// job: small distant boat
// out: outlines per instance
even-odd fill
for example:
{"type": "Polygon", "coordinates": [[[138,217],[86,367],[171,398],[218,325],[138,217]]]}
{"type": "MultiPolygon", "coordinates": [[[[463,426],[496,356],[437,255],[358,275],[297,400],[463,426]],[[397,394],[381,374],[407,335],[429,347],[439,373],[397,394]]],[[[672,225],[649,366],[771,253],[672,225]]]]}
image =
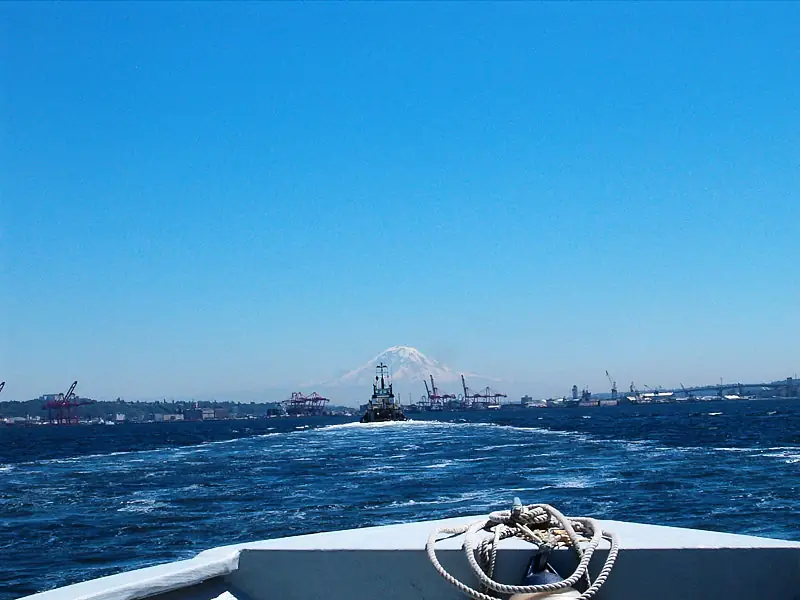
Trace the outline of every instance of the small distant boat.
{"type": "Polygon", "coordinates": [[[382,422],[393,421],[403,421],[407,420],[398,403],[395,398],[390,380],[387,366],[381,362],[376,368],[376,376],[373,385],[373,394],[360,421],[362,423],[382,422]]]}

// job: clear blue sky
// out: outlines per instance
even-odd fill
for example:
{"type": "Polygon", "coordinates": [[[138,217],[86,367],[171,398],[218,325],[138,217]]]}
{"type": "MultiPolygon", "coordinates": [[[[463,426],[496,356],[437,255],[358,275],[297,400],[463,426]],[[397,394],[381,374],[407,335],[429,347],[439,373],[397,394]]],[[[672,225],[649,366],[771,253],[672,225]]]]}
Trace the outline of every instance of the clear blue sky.
{"type": "Polygon", "coordinates": [[[83,395],[133,398],[256,389],[327,377],[360,364],[388,345],[409,344],[452,366],[510,380],[540,382],[535,392],[566,391],[573,382],[602,386],[606,368],[625,386],[631,379],[652,385],[785,377],[800,368],[800,4],[725,3],[486,3],[59,3],[2,3],[2,191],[0,379],[9,380],[5,399],[22,399],[65,388],[76,377],[83,395]]]}

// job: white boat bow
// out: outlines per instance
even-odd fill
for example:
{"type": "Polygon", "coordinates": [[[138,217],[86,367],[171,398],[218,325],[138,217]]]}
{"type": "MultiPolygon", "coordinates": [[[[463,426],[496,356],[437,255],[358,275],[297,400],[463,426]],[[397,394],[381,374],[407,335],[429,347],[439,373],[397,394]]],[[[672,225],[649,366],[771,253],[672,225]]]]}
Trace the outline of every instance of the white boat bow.
{"type": "MultiPolygon", "coordinates": [[[[436,573],[424,549],[432,529],[469,524],[487,516],[467,517],[327,532],[218,547],[200,553],[194,558],[100,578],[27,596],[25,600],[135,600],[147,597],[162,600],[360,600],[459,599],[465,596],[436,573]]],[[[621,549],[611,576],[596,597],[600,600],[705,600],[800,599],[800,542],[617,521],[598,521],[602,527],[619,535],[621,549]]],[[[496,580],[518,584],[535,547],[513,537],[503,542],[497,557],[496,580]]],[[[476,588],[477,584],[462,553],[462,537],[440,541],[435,548],[443,566],[462,581],[476,588]]],[[[574,553],[554,550],[551,562],[559,571],[570,572],[574,569],[574,553]]],[[[592,558],[590,570],[594,576],[606,557],[609,544],[604,542],[592,558]]]]}

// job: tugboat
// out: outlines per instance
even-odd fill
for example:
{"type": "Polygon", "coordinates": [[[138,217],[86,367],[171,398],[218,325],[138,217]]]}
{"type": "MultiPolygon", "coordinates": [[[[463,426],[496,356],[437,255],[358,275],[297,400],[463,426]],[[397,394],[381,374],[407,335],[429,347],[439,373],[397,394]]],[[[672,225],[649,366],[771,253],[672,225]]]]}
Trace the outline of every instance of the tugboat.
{"type": "Polygon", "coordinates": [[[361,423],[366,423],[392,421],[403,421],[407,420],[399,405],[396,401],[392,388],[392,384],[389,380],[388,367],[381,362],[377,367],[372,397],[367,405],[365,413],[360,420],[361,423]]]}

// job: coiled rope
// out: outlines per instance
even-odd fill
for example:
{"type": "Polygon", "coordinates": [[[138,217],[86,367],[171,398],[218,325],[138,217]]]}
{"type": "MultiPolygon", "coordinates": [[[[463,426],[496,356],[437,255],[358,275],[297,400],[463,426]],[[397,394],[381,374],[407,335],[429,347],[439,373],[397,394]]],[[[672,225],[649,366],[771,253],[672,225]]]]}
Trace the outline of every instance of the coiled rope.
{"type": "Polygon", "coordinates": [[[464,593],[477,600],[497,600],[496,596],[488,595],[489,590],[505,594],[523,594],[559,592],[581,581],[585,582],[586,588],[579,598],[585,600],[593,597],[605,582],[612,569],[618,553],[619,543],[617,536],[613,532],[604,531],[596,520],[584,517],[566,517],[552,506],[545,504],[536,504],[524,506],[515,498],[512,510],[491,513],[488,519],[463,526],[438,528],[429,536],[426,546],[427,553],[434,567],[441,576],[464,593]],[[572,575],[560,582],[538,585],[522,586],[502,584],[492,579],[494,572],[499,542],[510,537],[518,537],[540,546],[559,547],[571,546],[578,559],[578,565],[572,575]],[[461,582],[444,569],[436,557],[435,546],[440,534],[460,535],[465,534],[463,549],[474,573],[481,584],[482,590],[478,591],[461,582]],[[594,552],[602,539],[609,541],[611,546],[604,564],[596,578],[592,582],[588,570],[588,566],[594,552]],[[480,535],[479,531],[489,531],[493,536],[480,535]],[[580,543],[589,540],[583,549],[580,543]]]}

